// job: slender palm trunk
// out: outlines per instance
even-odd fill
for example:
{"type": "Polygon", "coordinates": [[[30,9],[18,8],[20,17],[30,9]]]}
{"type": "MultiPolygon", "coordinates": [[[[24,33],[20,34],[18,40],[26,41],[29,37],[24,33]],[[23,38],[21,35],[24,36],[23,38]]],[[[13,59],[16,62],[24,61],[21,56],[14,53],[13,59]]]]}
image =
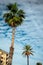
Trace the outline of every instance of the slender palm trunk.
{"type": "Polygon", "coordinates": [[[9,54],[9,60],[8,65],[12,65],[12,61],[14,50],[14,38],[15,32],[15,28],[12,28],[12,41],[9,54]]]}
{"type": "Polygon", "coordinates": [[[11,46],[14,47],[14,38],[15,32],[15,28],[13,26],[12,31],[12,41],[11,46]]]}
{"type": "Polygon", "coordinates": [[[27,55],[27,65],[29,65],[29,55],[27,55]]]}

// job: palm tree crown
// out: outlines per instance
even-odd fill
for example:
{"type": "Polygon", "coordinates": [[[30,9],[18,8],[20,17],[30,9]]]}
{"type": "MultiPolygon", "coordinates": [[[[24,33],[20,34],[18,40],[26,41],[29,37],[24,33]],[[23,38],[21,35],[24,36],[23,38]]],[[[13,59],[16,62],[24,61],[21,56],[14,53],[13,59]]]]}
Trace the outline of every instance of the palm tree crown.
{"type": "Polygon", "coordinates": [[[17,3],[13,3],[15,4],[11,4],[7,5],[7,7],[9,11],[10,12],[5,13],[4,16],[5,22],[9,24],[8,25],[12,27],[16,27],[20,25],[21,25],[21,24],[23,21],[24,16],[25,18],[24,14],[25,14],[23,10],[19,9],[21,10],[18,10],[17,3]]]}
{"type": "Polygon", "coordinates": [[[31,55],[29,54],[33,55],[33,53],[32,49],[30,45],[25,45],[24,49],[22,50],[24,50],[22,54],[27,55],[31,55]]]}

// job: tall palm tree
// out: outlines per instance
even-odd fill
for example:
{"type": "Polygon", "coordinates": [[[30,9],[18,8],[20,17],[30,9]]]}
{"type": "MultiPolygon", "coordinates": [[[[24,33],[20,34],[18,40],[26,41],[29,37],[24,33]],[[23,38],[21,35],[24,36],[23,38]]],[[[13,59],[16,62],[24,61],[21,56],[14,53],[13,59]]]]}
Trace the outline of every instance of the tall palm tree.
{"type": "Polygon", "coordinates": [[[36,65],[42,65],[42,63],[38,62],[37,61],[36,65]]]}
{"type": "MultiPolygon", "coordinates": [[[[12,27],[12,39],[11,48],[15,47],[14,46],[14,36],[16,27],[22,24],[24,17],[25,19],[25,14],[23,10],[22,9],[18,9],[18,7],[17,3],[13,3],[15,4],[11,4],[7,5],[8,11],[8,12],[3,15],[5,16],[3,16],[5,21],[8,25],[12,27]]],[[[12,59],[12,56],[13,52],[10,52],[10,55],[12,59]],[[12,54],[11,55],[11,53],[12,53],[12,54]]]]}
{"type": "Polygon", "coordinates": [[[4,17],[5,22],[10,26],[12,27],[12,44],[14,47],[14,38],[15,28],[20,25],[22,24],[23,20],[24,16],[25,18],[24,14],[25,14],[23,10],[20,9],[19,11],[18,8],[17,3],[13,3],[15,4],[11,4],[7,5],[7,7],[9,11],[10,12],[5,13],[3,17],[4,17]]]}
{"type": "Polygon", "coordinates": [[[23,49],[23,53],[22,54],[26,56],[27,56],[27,65],[29,65],[29,56],[32,55],[33,55],[33,53],[32,49],[30,45],[25,45],[23,49]]]}

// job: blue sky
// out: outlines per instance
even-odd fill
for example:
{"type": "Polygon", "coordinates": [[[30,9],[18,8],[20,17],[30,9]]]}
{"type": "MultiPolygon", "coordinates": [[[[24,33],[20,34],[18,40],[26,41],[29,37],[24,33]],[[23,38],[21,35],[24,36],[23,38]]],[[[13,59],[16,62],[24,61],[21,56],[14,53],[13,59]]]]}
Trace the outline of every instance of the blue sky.
{"type": "MultiPolygon", "coordinates": [[[[23,46],[26,44],[28,44],[32,46],[33,50],[34,51],[35,51],[34,55],[32,56],[30,56],[30,60],[28,61],[30,61],[30,65],[36,65],[37,62],[42,62],[43,65],[43,57],[42,59],[43,55],[43,7],[42,9],[43,5],[43,0],[31,0],[33,1],[29,0],[21,0],[23,1],[16,0],[16,1],[19,5],[20,3],[19,7],[24,10],[26,14],[25,13],[26,16],[24,21],[22,25],[16,28],[15,39],[15,47],[14,45],[15,49],[15,50],[13,58],[13,65],[15,64],[16,65],[26,65],[26,57],[24,57],[22,56],[23,46]]],[[[0,4],[1,2],[0,7],[0,48],[8,52],[9,52],[9,49],[11,42],[12,29],[4,22],[3,18],[3,14],[7,11],[5,5],[3,7],[3,3],[6,4],[10,2],[14,2],[15,0],[6,0],[8,1],[4,0],[0,0],[0,4]]]]}

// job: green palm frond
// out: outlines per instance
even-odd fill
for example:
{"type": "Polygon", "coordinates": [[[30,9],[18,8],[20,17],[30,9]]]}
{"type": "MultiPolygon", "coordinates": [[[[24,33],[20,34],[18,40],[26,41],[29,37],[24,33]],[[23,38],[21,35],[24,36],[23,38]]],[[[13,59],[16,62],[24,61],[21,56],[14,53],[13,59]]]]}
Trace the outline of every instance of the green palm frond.
{"type": "Polygon", "coordinates": [[[3,17],[5,20],[5,22],[7,22],[13,17],[12,14],[13,13],[5,13],[3,17]]]}
{"type": "Polygon", "coordinates": [[[14,19],[10,19],[8,22],[8,23],[11,27],[13,20],[14,19]]]}
{"type": "Polygon", "coordinates": [[[11,9],[13,5],[14,4],[8,4],[7,6],[8,10],[12,10],[11,9]]]}
{"type": "Polygon", "coordinates": [[[24,11],[20,9],[17,13],[20,17],[25,18],[25,14],[24,16],[25,12],[24,11]]]}
{"type": "Polygon", "coordinates": [[[14,18],[13,16],[14,21],[20,21],[20,17],[15,16],[14,18]]]}
{"type": "Polygon", "coordinates": [[[25,45],[24,49],[28,51],[28,50],[32,50],[31,46],[29,45],[25,45]]]}
{"type": "Polygon", "coordinates": [[[13,3],[15,4],[8,4],[7,6],[8,10],[13,11],[11,12],[16,13],[18,10],[17,3],[13,3]]]}
{"type": "Polygon", "coordinates": [[[12,12],[15,13],[18,11],[17,3],[13,4],[13,5],[11,9],[12,12]]]}
{"type": "Polygon", "coordinates": [[[20,17],[15,16],[13,19],[13,21],[16,25],[17,26],[21,24],[22,22],[20,18],[20,17]]]}
{"type": "Polygon", "coordinates": [[[6,18],[12,18],[12,13],[5,13],[3,17],[6,18]]]}

